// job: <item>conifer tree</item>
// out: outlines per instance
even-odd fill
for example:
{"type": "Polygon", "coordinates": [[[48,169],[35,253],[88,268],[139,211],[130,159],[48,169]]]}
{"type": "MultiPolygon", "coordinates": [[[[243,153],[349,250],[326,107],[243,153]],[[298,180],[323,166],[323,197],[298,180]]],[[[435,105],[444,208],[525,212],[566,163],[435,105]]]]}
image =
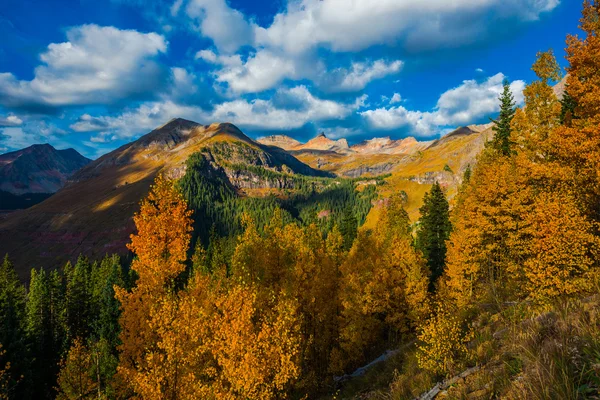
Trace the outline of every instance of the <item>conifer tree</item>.
{"type": "Polygon", "coordinates": [[[495,124],[492,129],[495,131],[495,135],[492,141],[492,147],[505,156],[511,155],[513,143],[511,140],[511,122],[515,113],[515,103],[513,95],[510,88],[510,84],[507,79],[503,83],[503,92],[499,98],[501,103],[500,108],[500,113],[498,119],[491,121],[495,124]]]}
{"type": "Polygon", "coordinates": [[[427,260],[431,273],[431,282],[430,289],[433,289],[433,285],[444,272],[446,252],[446,242],[449,238],[451,230],[451,225],[449,217],[449,204],[438,182],[435,182],[430,192],[425,194],[422,207],[420,209],[421,217],[416,239],[416,246],[423,254],[427,260]]]}
{"type": "Polygon", "coordinates": [[[351,205],[348,205],[344,210],[340,228],[340,232],[344,240],[344,249],[349,250],[356,237],[358,224],[351,205]]]}
{"type": "Polygon", "coordinates": [[[26,333],[31,345],[31,349],[33,353],[32,374],[35,378],[37,384],[32,387],[32,398],[52,398],[57,368],[61,350],[60,345],[55,339],[55,328],[53,324],[53,319],[51,301],[51,289],[50,280],[44,269],[38,271],[33,268],[31,272],[30,287],[26,308],[26,333]]]}
{"type": "Polygon", "coordinates": [[[24,333],[26,290],[19,280],[12,264],[6,255],[0,269],[0,343],[2,351],[5,352],[0,368],[1,371],[6,365],[11,365],[4,377],[8,388],[12,388],[17,393],[22,394],[22,388],[16,386],[20,380],[20,376],[26,373],[27,363],[27,346],[24,333]]]}

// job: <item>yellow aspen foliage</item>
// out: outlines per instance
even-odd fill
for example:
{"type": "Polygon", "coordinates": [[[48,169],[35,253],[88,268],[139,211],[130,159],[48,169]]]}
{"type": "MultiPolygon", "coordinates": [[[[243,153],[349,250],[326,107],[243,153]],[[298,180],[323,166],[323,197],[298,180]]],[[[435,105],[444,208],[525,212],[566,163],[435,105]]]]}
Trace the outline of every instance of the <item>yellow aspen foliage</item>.
{"type": "Polygon", "coordinates": [[[296,301],[273,295],[269,304],[258,304],[257,293],[254,286],[236,284],[222,295],[215,298],[214,307],[216,311],[212,323],[213,337],[210,343],[211,352],[216,362],[219,373],[214,384],[214,393],[219,398],[273,399],[286,397],[286,393],[300,374],[299,360],[300,348],[299,322],[296,315],[297,309],[296,301]]]}
{"type": "Polygon", "coordinates": [[[417,358],[420,368],[431,372],[435,374],[451,374],[468,353],[467,344],[472,339],[472,334],[469,330],[465,331],[462,327],[460,319],[442,307],[438,307],[436,313],[420,328],[418,336],[419,342],[417,346],[417,358]]]}
{"type": "Polygon", "coordinates": [[[146,199],[142,201],[140,211],[133,217],[138,233],[131,235],[131,243],[127,246],[136,256],[131,268],[136,271],[139,276],[138,287],[154,288],[163,286],[179,275],[186,268],[183,263],[186,259],[189,245],[192,221],[190,217],[191,213],[183,197],[175,188],[172,182],[159,175],[156,179],[146,199]]]}
{"type": "Polygon", "coordinates": [[[585,37],[581,38],[577,35],[567,35],[567,58],[569,62],[567,82],[567,90],[569,94],[575,101],[575,117],[573,121],[573,127],[584,128],[590,126],[597,126],[600,122],[600,18],[600,5],[598,0],[584,0],[582,15],[579,28],[585,33],[585,37]]]}
{"type": "Polygon", "coordinates": [[[180,388],[177,381],[170,381],[180,376],[165,375],[156,370],[160,357],[168,357],[167,349],[161,348],[160,327],[171,328],[176,321],[173,315],[177,309],[176,304],[169,304],[173,295],[173,280],[184,270],[192,223],[190,213],[183,198],[171,182],[159,175],[146,198],[142,201],[140,211],[133,217],[138,233],[131,235],[131,242],[128,246],[136,255],[131,267],[139,276],[136,286],[129,292],[121,288],[115,287],[115,296],[121,303],[122,314],[120,318],[121,336],[119,373],[123,382],[128,382],[133,390],[140,394],[148,392],[148,379],[154,379],[154,395],[161,391],[172,393],[180,388]]]}
{"type": "Polygon", "coordinates": [[[315,224],[302,228],[295,224],[283,224],[280,211],[276,210],[269,224],[264,229],[263,233],[259,232],[253,221],[245,219],[246,229],[239,239],[232,261],[233,278],[242,282],[254,284],[257,288],[257,303],[269,307],[269,299],[273,293],[284,293],[294,299],[298,305],[297,312],[301,319],[300,332],[302,339],[301,347],[302,359],[302,379],[296,386],[301,390],[308,390],[320,387],[325,382],[324,377],[329,374],[330,358],[338,337],[338,324],[337,317],[338,307],[339,266],[343,257],[343,240],[338,230],[334,229],[325,240],[315,224]]]}
{"type": "Polygon", "coordinates": [[[92,370],[93,364],[92,357],[89,349],[85,346],[80,338],[76,338],[68,352],[66,357],[61,363],[61,369],[57,381],[59,393],[57,399],[90,399],[99,397],[98,383],[89,372],[92,370]]]}
{"type": "Polygon", "coordinates": [[[575,105],[574,115],[570,115],[566,125],[556,130],[550,138],[550,144],[553,158],[560,164],[563,176],[567,175],[567,183],[575,194],[586,215],[595,220],[600,222],[600,57],[600,14],[598,0],[589,1],[585,0],[580,27],[585,34],[584,39],[572,34],[567,37],[567,58],[569,62],[566,91],[575,105]]]}
{"type": "Polygon", "coordinates": [[[522,152],[526,152],[532,160],[544,160],[548,158],[544,143],[553,129],[560,125],[560,119],[561,105],[552,88],[551,83],[560,80],[561,72],[552,50],[537,53],[537,59],[532,68],[539,79],[527,85],[523,92],[525,99],[525,107],[515,115],[512,126],[515,134],[516,141],[522,152]]]}
{"type": "Polygon", "coordinates": [[[527,176],[513,157],[499,157],[489,152],[484,152],[473,172],[470,185],[465,190],[460,208],[453,210],[452,216],[453,228],[448,244],[446,271],[440,293],[461,310],[485,298],[495,302],[519,293],[519,286],[523,279],[521,264],[522,258],[520,254],[523,244],[521,218],[530,211],[533,193],[527,185],[527,176]]]}
{"type": "MultiPolygon", "coordinates": [[[[183,270],[190,238],[191,221],[184,201],[171,183],[159,177],[135,218],[138,234],[132,236],[131,248],[138,255],[131,266],[139,275],[138,285],[129,292],[117,290],[117,297],[122,303],[120,361],[118,368],[119,378],[129,386],[122,390],[121,396],[149,399],[187,399],[228,398],[269,399],[284,398],[300,373],[299,350],[300,336],[298,332],[300,324],[297,314],[297,303],[294,299],[267,288],[260,289],[256,283],[229,279],[223,274],[210,276],[200,273],[194,274],[186,286],[177,291],[173,281],[183,270]]],[[[252,277],[264,278],[264,270],[242,267],[252,277]]],[[[264,243],[259,236],[252,236],[254,229],[245,233],[252,243],[264,243]]],[[[264,260],[268,262],[275,253],[271,251],[264,260]]]]}
{"type": "Polygon", "coordinates": [[[540,302],[557,296],[574,294],[591,289],[590,272],[600,254],[599,249],[600,239],[593,234],[594,225],[583,216],[572,199],[557,193],[544,193],[537,198],[531,213],[527,214],[524,219],[525,230],[530,238],[528,245],[529,256],[524,262],[524,268],[527,279],[527,289],[530,296],[540,302]]]}
{"type": "MultiPolygon", "coordinates": [[[[374,232],[360,230],[346,261],[340,267],[342,277],[340,292],[341,311],[340,348],[350,362],[360,362],[372,347],[383,338],[385,333],[389,331],[396,335],[412,330],[429,313],[427,288],[429,280],[429,273],[424,258],[413,248],[408,216],[402,208],[401,198],[393,197],[382,213],[374,232]]],[[[343,362],[336,367],[344,368],[343,362]]]]}

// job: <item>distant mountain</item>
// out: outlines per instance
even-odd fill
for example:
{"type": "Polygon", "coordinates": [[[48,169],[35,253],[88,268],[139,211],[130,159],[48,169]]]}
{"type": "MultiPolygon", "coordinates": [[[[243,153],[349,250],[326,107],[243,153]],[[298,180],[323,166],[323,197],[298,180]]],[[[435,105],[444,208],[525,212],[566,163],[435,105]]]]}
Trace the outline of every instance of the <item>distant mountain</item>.
{"type": "Polygon", "coordinates": [[[159,173],[176,179],[185,175],[187,159],[193,154],[202,154],[209,167],[206,173],[220,176],[235,191],[248,191],[274,188],[291,189],[294,183],[293,175],[326,176],[330,173],[313,169],[280,148],[260,144],[248,137],[231,123],[205,125],[182,119],[174,119],[140,138],[113,151],[90,163],[73,175],[63,189],[36,206],[9,214],[0,219],[0,231],[1,255],[8,251],[23,279],[32,266],[55,267],[82,254],[97,258],[112,253],[127,254],[125,246],[134,230],[133,215],[139,208],[139,202],[147,193],[150,185],[159,173]]]}
{"type": "Polygon", "coordinates": [[[36,144],[24,149],[0,155],[0,190],[15,195],[21,195],[31,193],[53,193],[61,189],[71,175],[89,163],[91,160],[83,156],[73,149],[59,150],[48,144],[36,144]]]}
{"type": "Polygon", "coordinates": [[[274,135],[258,139],[258,142],[265,145],[274,146],[281,148],[288,151],[318,150],[319,151],[333,151],[342,152],[349,151],[349,147],[346,139],[333,140],[328,138],[324,133],[320,133],[319,135],[305,143],[302,143],[286,135],[274,135]]]}
{"type": "Polygon", "coordinates": [[[302,143],[286,135],[273,135],[268,137],[259,138],[257,141],[262,144],[271,146],[275,146],[281,148],[285,150],[291,150],[298,146],[302,143]]]}
{"type": "Polygon", "coordinates": [[[351,146],[352,150],[358,153],[367,154],[409,154],[426,148],[429,144],[429,142],[419,142],[413,136],[398,140],[391,140],[389,136],[383,138],[375,138],[367,140],[351,146]]]}

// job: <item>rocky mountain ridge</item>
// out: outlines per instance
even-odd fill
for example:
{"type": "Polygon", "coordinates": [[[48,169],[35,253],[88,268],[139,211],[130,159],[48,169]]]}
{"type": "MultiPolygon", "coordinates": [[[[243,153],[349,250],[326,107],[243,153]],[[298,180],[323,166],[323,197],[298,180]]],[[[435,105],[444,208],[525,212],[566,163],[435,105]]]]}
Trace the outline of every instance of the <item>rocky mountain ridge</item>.
{"type": "Polygon", "coordinates": [[[88,164],[91,160],[83,156],[75,150],[71,148],[59,151],[49,144],[36,144],[20,150],[0,155],[0,190],[15,195],[21,195],[29,193],[53,193],[59,190],[75,172],[88,164]]]}

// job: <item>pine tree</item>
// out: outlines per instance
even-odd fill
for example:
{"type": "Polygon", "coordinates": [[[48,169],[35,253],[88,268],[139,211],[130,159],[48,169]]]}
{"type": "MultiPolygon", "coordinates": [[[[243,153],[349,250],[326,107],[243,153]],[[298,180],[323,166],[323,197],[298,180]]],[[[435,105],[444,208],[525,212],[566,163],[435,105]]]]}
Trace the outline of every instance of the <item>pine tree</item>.
{"type": "Polygon", "coordinates": [[[435,182],[430,192],[426,193],[424,198],[422,207],[420,209],[421,217],[416,239],[416,246],[423,254],[427,260],[431,273],[431,290],[439,277],[443,274],[445,266],[446,249],[446,242],[449,238],[451,230],[451,225],[449,217],[449,204],[438,182],[435,182]]]}
{"type": "Polygon", "coordinates": [[[506,156],[511,155],[513,143],[511,140],[511,122],[515,113],[515,103],[513,95],[510,88],[510,83],[506,79],[503,84],[503,92],[499,99],[501,103],[500,108],[500,113],[498,119],[491,121],[495,123],[492,129],[496,132],[491,144],[497,151],[506,156]]]}
{"type": "Polygon", "coordinates": [[[26,333],[31,345],[33,359],[32,368],[32,375],[35,379],[36,385],[32,387],[32,398],[53,398],[53,391],[61,347],[55,340],[55,329],[52,322],[51,289],[50,280],[47,274],[43,269],[38,270],[32,269],[31,273],[30,286],[26,308],[26,333]]]}
{"type": "Polygon", "coordinates": [[[340,232],[344,240],[344,249],[349,250],[356,237],[358,224],[352,206],[348,205],[344,210],[340,228],[340,232]]]}
{"type": "Polygon", "coordinates": [[[90,307],[92,299],[92,294],[90,290],[90,284],[91,266],[87,257],[79,256],[76,265],[71,269],[67,269],[65,274],[66,282],[66,299],[67,321],[69,329],[69,334],[71,338],[79,337],[84,339],[89,332],[89,327],[90,307]]]}
{"type": "Polygon", "coordinates": [[[0,269],[0,345],[5,353],[0,364],[0,371],[7,365],[11,365],[4,377],[6,381],[7,387],[12,389],[16,394],[22,394],[22,387],[15,386],[20,380],[20,376],[26,373],[28,357],[24,331],[25,318],[26,290],[19,280],[12,264],[9,260],[6,255],[0,269]]]}
{"type": "Polygon", "coordinates": [[[577,118],[575,115],[575,111],[577,104],[574,98],[570,95],[568,91],[565,91],[563,95],[562,99],[560,99],[561,108],[560,119],[560,123],[571,128],[572,124],[572,120],[577,118]]]}

